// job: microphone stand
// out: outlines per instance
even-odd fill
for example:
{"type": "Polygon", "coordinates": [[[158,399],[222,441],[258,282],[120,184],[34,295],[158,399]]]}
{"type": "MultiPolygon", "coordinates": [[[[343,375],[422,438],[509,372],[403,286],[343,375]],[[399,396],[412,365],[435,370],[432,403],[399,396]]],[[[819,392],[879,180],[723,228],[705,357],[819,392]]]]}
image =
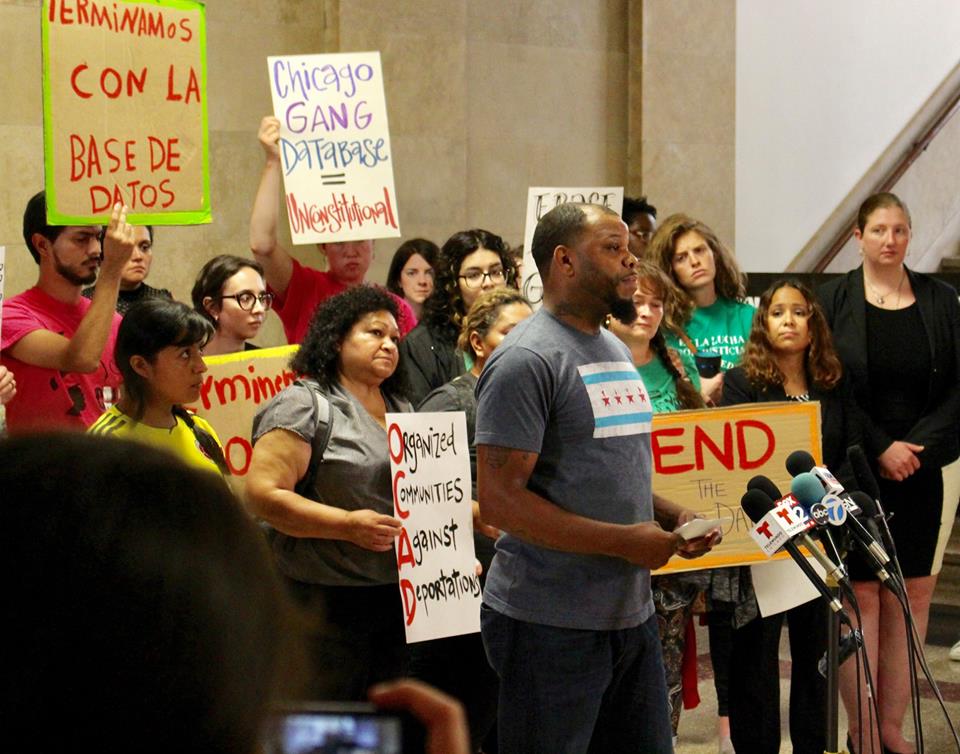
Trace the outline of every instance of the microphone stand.
{"type": "MultiPolygon", "coordinates": [[[[826,680],[826,712],[825,717],[826,735],[825,739],[826,745],[825,754],[840,754],[839,741],[839,650],[841,625],[838,615],[829,609],[827,613],[826,680]]],[[[836,599],[840,598],[839,584],[836,580],[828,576],[826,582],[829,589],[836,599]]]]}

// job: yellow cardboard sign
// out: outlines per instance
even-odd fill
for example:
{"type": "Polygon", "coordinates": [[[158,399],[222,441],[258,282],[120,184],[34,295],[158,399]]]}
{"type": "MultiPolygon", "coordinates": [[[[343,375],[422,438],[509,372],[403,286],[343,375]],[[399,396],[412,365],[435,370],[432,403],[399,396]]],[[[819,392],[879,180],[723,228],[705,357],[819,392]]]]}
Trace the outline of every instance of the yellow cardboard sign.
{"type": "Polygon", "coordinates": [[[781,402],[752,404],[714,409],[654,414],[651,440],[654,466],[653,489],[657,494],[706,516],[723,520],[724,541],[706,556],[693,560],[674,557],[657,574],[764,562],[767,558],[749,536],[749,520],[739,505],[751,477],[762,475],[772,480],[785,495],[790,491],[791,476],[785,467],[786,458],[797,449],[807,450],[819,463],[821,456],[819,402],[781,402]]]}
{"type": "Polygon", "coordinates": [[[299,346],[291,345],[205,358],[208,370],[204,376],[199,403],[189,408],[210,422],[223,443],[224,453],[231,472],[235,477],[242,477],[247,473],[252,455],[251,434],[253,419],[260,406],[293,382],[298,376],[287,366],[299,346]]]}

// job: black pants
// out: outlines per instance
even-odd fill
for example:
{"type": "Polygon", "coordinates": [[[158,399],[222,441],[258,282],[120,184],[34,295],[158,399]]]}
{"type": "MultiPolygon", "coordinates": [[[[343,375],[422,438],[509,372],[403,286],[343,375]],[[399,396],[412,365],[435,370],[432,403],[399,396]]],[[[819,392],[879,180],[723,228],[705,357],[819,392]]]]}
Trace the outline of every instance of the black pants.
{"type": "Polygon", "coordinates": [[[790,691],[790,734],[793,753],[798,754],[822,754],[825,750],[826,680],[818,673],[817,664],[826,648],[827,626],[827,607],[822,600],[816,599],[782,614],[756,619],[732,631],[732,647],[729,682],[729,706],[732,742],[736,751],[746,754],[777,754],[780,750],[780,726],[779,645],[783,619],[787,619],[792,665],[790,691]]]}
{"type": "Polygon", "coordinates": [[[733,607],[731,603],[714,603],[706,613],[708,625],[709,649],[714,676],[714,684],[717,701],[717,713],[719,717],[729,716],[729,672],[731,657],[733,607]]]}
{"type": "Polygon", "coordinates": [[[471,739],[472,751],[478,752],[483,744],[484,751],[492,751],[486,743],[496,723],[499,684],[497,674],[489,665],[480,633],[475,633],[410,644],[410,674],[442,690],[457,699],[463,704],[467,717],[471,739]]]}
{"type": "Polygon", "coordinates": [[[308,621],[307,644],[311,665],[304,695],[307,699],[341,701],[366,701],[368,688],[375,683],[396,678],[405,673],[407,651],[400,593],[396,584],[377,586],[325,586],[287,580],[292,597],[306,612],[308,621]]]}

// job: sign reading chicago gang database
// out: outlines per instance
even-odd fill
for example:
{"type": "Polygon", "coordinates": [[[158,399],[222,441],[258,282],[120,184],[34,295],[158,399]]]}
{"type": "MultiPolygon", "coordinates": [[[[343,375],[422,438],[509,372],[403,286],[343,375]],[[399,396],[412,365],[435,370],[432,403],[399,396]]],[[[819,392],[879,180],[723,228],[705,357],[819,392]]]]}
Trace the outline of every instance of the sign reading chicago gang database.
{"type": "Polygon", "coordinates": [[[281,122],[279,148],[283,174],[285,199],[293,242],[297,244],[396,237],[400,235],[395,197],[394,182],[381,61],[379,52],[367,52],[268,57],[269,78],[275,117],[281,122]]]}
{"type": "Polygon", "coordinates": [[[193,224],[210,222],[204,4],[187,0],[43,0],[42,15],[45,183],[49,223],[62,225],[103,223],[117,201],[128,205],[128,221],[138,224],[193,224]]]}

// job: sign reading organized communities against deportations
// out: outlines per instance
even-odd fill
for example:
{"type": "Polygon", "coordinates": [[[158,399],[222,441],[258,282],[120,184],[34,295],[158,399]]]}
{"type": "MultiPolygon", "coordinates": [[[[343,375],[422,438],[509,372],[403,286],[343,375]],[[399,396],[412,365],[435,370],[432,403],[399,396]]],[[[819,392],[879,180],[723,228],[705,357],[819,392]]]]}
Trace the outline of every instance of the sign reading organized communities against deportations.
{"type": "Polygon", "coordinates": [[[128,205],[128,220],[136,224],[197,224],[211,221],[208,151],[205,42],[205,13],[203,3],[190,0],[43,0],[42,23],[45,184],[49,223],[63,225],[105,222],[116,202],[128,205]]]}
{"type": "Polygon", "coordinates": [[[525,296],[535,309],[539,308],[543,295],[543,288],[541,279],[532,255],[532,240],[537,223],[548,212],[563,203],[583,203],[598,204],[609,208],[619,214],[622,210],[624,192],[623,187],[575,187],[571,188],[543,187],[529,187],[528,194],[524,239],[523,274],[521,289],[525,296]]]}
{"type": "Polygon", "coordinates": [[[386,415],[395,516],[403,522],[403,529],[395,544],[407,642],[415,642],[479,631],[479,615],[481,595],[480,579],[477,573],[472,531],[471,477],[465,416],[463,412],[390,414],[386,415]]]}
{"type": "Polygon", "coordinates": [[[285,200],[294,244],[400,237],[380,52],[364,52],[274,57],[268,57],[269,78],[275,117],[281,122],[279,148],[283,174],[285,200]]]}
{"type": "Polygon", "coordinates": [[[764,475],[773,481],[784,494],[789,493],[791,477],[785,467],[786,458],[795,450],[805,449],[816,459],[821,459],[820,430],[820,404],[815,401],[804,403],[768,403],[654,414],[651,441],[653,461],[653,487],[657,494],[709,518],[723,521],[723,542],[701,558],[689,560],[674,556],[658,573],[696,570],[728,566],[764,563],[768,557],[756,544],[750,533],[753,526],[739,505],[748,482],[755,475],[764,475]]]}

